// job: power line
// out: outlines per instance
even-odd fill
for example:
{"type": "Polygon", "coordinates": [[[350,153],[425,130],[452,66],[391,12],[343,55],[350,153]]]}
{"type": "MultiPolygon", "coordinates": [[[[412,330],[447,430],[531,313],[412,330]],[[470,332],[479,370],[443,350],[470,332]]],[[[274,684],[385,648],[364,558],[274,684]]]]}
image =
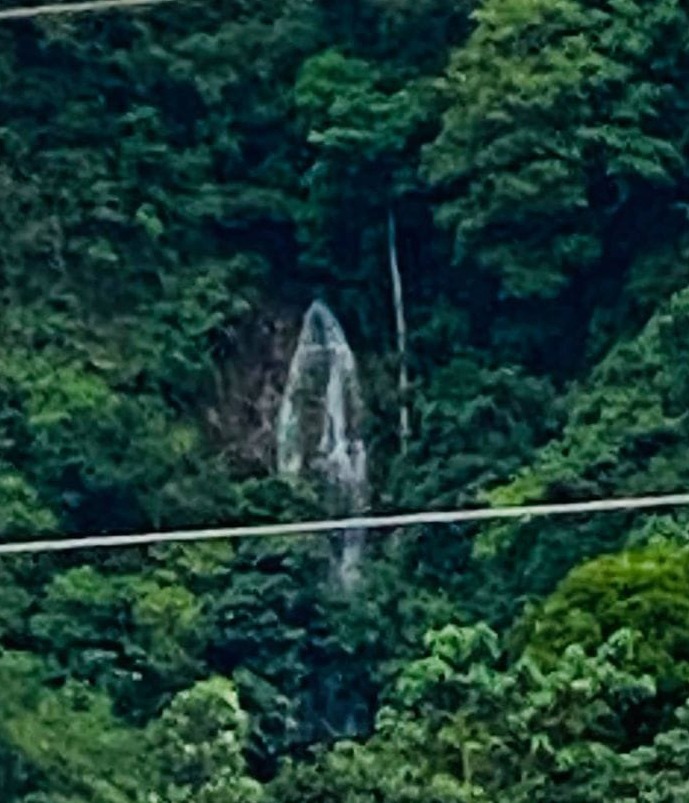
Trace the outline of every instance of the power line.
{"type": "Polygon", "coordinates": [[[16,7],[0,10],[0,20],[11,20],[32,18],[42,16],[51,16],[113,10],[123,8],[132,8],[157,5],[174,2],[176,0],[85,0],[81,2],[71,2],[40,5],[32,7],[16,7]]]}
{"type": "Polygon", "coordinates": [[[681,494],[595,500],[581,502],[514,506],[440,512],[425,512],[379,516],[365,516],[342,519],[197,530],[114,535],[92,535],[69,538],[6,543],[0,544],[0,555],[71,551],[83,549],[132,547],[156,544],[238,539],[243,538],[296,537],[354,530],[386,530],[421,525],[466,523],[538,517],[689,506],[689,494],[681,494]]]}
{"type": "MultiPolygon", "coordinates": [[[[689,494],[595,500],[583,502],[487,508],[471,510],[355,517],[346,519],[211,529],[115,535],[91,535],[72,538],[15,542],[0,544],[0,555],[47,552],[72,551],[81,549],[126,547],[156,544],[261,537],[302,536],[349,530],[380,530],[432,524],[448,524],[562,515],[689,506],[689,494]]],[[[83,1],[39,5],[32,7],[17,7],[0,10],[0,21],[151,6],[166,4],[176,0],[84,0],[83,1]]]]}

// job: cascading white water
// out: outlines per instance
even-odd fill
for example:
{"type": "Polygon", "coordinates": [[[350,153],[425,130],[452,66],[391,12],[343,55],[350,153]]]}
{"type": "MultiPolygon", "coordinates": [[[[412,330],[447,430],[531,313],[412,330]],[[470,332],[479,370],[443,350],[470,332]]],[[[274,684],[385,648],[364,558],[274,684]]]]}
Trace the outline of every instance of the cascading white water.
{"type": "MultiPolygon", "coordinates": [[[[323,302],[314,302],[306,314],[297,347],[290,368],[277,423],[277,452],[278,470],[285,475],[308,477],[322,485],[330,515],[345,516],[362,512],[367,503],[369,491],[366,452],[362,435],[363,404],[355,360],[341,326],[329,308],[323,302]]],[[[363,532],[349,531],[342,535],[341,551],[336,563],[337,572],[344,586],[351,587],[358,578],[363,546],[363,532]]]]}

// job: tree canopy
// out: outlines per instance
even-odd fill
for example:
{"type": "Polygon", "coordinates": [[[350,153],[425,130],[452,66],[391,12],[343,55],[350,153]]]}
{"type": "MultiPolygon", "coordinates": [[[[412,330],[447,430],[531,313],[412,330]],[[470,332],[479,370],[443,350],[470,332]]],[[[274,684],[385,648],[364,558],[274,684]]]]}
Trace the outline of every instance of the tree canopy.
{"type": "MultiPolygon", "coordinates": [[[[687,490],[689,326],[689,12],[679,0],[193,0],[137,9],[0,21],[0,541],[314,519],[330,512],[316,483],[277,476],[275,424],[303,313],[315,298],[332,306],[355,353],[364,405],[373,512],[567,501],[687,490]],[[390,247],[401,274],[410,388],[400,391],[390,247]],[[411,410],[410,438],[399,450],[399,405],[411,410]]],[[[688,798],[689,670],[687,516],[680,509],[410,529],[367,537],[357,586],[347,592],[332,578],[339,537],[246,540],[0,557],[0,798],[7,803],[532,803],[632,801],[678,803],[688,798]]]]}

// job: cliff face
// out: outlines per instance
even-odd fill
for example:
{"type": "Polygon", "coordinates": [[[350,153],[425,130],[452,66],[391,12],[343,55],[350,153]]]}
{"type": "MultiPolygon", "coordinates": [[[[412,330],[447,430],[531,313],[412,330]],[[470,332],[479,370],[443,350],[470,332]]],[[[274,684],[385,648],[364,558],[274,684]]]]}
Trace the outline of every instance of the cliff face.
{"type": "Polygon", "coordinates": [[[264,313],[247,323],[236,332],[226,333],[227,341],[213,368],[213,394],[204,412],[207,436],[212,449],[222,452],[239,476],[264,476],[276,471],[276,426],[281,400],[286,384],[289,365],[296,343],[299,321],[282,319],[272,312],[268,315],[264,313]]]}

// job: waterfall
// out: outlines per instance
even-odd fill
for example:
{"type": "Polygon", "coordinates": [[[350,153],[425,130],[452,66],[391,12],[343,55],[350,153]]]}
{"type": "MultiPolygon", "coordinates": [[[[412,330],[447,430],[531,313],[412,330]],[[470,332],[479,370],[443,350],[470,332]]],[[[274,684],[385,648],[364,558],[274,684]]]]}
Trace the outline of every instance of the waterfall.
{"type": "MultiPolygon", "coordinates": [[[[301,334],[291,364],[277,422],[277,455],[278,469],[284,476],[304,476],[321,486],[329,515],[346,516],[362,512],[368,501],[367,457],[362,435],[363,404],[355,360],[341,326],[329,308],[323,302],[314,302],[304,317],[301,334]]],[[[351,587],[358,579],[364,536],[360,531],[347,531],[340,538],[340,553],[335,561],[337,574],[345,587],[351,587]]]]}

